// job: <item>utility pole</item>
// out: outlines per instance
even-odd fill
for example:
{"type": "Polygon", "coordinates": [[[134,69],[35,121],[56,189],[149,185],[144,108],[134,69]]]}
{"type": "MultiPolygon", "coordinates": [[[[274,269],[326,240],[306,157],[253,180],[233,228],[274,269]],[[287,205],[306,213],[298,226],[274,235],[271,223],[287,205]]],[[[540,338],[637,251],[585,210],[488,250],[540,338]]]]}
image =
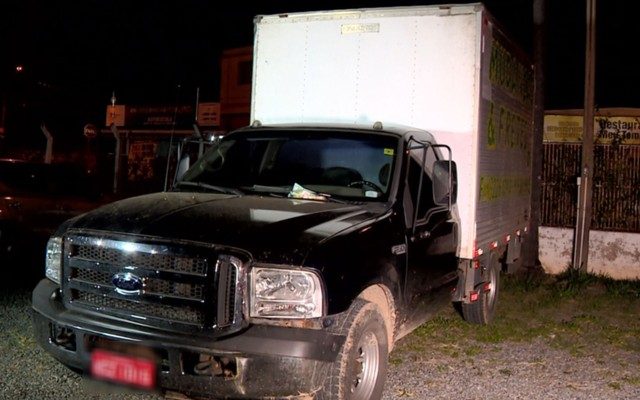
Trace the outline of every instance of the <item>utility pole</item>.
{"type": "Polygon", "coordinates": [[[584,108],[581,175],[578,179],[578,199],[573,261],[573,268],[578,269],[583,272],[587,272],[589,245],[589,233],[591,225],[592,209],[592,196],[594,161],[593,145],[594,141],[594,115],[596,40],[596,0],[586,0],[586,48],[585,57],[584,108]]]}
{"type": "Polygon", "coordinates": [[[534,90],[533,135],[531,151],[531,180],[532,184],[531,191],[531,216],[528,234],[523,245],[523,267],[527,270],[532,271],[540,268],[540,263],[538,259],[539,239],[538,235],[541,210],[541,192],[544,112],[545,108],[544,99],[544,85],[545,51],[546,47],[545,38],[545,8],[546,0],[533,0],[533,50],[534,72],[534,90]]]}

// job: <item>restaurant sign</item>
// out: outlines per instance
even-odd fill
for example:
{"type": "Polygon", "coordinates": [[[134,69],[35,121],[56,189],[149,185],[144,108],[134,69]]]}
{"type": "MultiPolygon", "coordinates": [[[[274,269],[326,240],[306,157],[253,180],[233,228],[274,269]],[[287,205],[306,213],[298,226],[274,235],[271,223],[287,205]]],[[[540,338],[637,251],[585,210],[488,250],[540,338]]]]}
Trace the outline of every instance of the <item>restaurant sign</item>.
{"type": "MultiPolygon", "coordinates": [[[[640,145],[640,117],[610,116],[596,116],[594,119],[594,142],[597,144],[617,144],[640,145]]],[[[544,142],[581,142],[583,130],[583,117],[574,115],[545,115],[544,122],[544,142]]]]}

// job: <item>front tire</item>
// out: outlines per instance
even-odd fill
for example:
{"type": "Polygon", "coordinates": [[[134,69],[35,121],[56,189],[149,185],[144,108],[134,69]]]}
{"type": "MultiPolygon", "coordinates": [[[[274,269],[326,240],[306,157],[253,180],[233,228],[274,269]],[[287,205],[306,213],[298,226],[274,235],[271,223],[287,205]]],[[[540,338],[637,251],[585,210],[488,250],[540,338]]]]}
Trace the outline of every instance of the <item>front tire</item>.
{"type": "Polygon", "coordinates": [[[336,360],[330,367],[320,399],[331,400],[376,400],[381,398],[387,371],[388,355],[388,343],[386,326],[383,316],[376,305],[358,298],[351,307],[344,318],[340,320],[337,329],[338,333],[345,335],[347,339],[336,360]]]}

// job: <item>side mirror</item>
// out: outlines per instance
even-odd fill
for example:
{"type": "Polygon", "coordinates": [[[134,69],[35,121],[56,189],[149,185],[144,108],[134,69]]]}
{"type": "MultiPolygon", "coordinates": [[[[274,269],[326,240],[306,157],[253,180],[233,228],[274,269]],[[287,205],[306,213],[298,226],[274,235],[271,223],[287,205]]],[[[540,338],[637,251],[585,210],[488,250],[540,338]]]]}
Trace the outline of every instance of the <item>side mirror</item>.
{"type": "Polygon", "coordinates": [[[445,206],[449,207],[457,202],[457,168],[454,161],[446,160],[439,160],[434,163],[433,172],[433,191],[434,201],[436,205],[445,206]]]}
{"type": "Polygon", "coordinates": [[[190,166],[190,158],[188,154],[185,154],[180,160],[176,171],[174,183],[180,181],[190,166]]]}

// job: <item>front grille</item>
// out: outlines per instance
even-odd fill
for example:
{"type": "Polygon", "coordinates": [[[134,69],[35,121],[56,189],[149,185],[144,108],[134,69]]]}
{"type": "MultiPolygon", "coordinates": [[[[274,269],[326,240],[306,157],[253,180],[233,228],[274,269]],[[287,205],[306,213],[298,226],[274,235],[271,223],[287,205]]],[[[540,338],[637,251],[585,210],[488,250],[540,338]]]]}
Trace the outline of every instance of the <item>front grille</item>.
{"type": "Polygon", "coordinates": [[[71,234],[65,237],[63,269],[63,288],[66,305],[70,308],[95,311],[102,315],[120,318],[159,327],[175,327],[179,325],[199,330],[228,328],[240,322],[241,299],[237,299],[241,262],[234,257],[220,254],[213,247],[196,244],[185,244],[177,245],[158,239],[134,236],[130,237],[108,237],[96,235],[71,234]]]}
{"type": "Polygon", "coordinates": [[[79,291],[76,296],[75,304],[83,304],[90,307],[98,307],[106,310],[108,309],[125,311],[132,314],[150,316],[163,319],[188,323],[193,323],[204,324],[203,313],[193,307],[177,307],[164,304],[159,304],[126,300],[115,298],[79,291]]]}
{"type": "Polygon", "coordinates": [[[103,244],[107,242],[111,242],[111,244],[122,248],[111,248],[84,244],[75,246],[75,257],[87,260],[100,260],[101,262],[119,265],[128,265],[132,264],[142,268],[155,269],[165,271],[178,272],[203,276],[207,274],[208,259],[201,257],[195,257],[179,256],[175,254],[163,254],[139,252],[127,252],[124,245],[120,246],[112,241],[103,241],[103,244]]]}
{"type": "MultiPolygon", "coordinates": [[[[181,283],[168,280],[149,278],[144,278],[144,292],[157,295],[179,298],[199,300],[205,300],[204,296],[205,284],[181,283]]],[[[75,269],[74,281],[96,285],[107,286],[113,286],[112,280],[113,274],[106,272],[87,269],[75,269]]]]}

